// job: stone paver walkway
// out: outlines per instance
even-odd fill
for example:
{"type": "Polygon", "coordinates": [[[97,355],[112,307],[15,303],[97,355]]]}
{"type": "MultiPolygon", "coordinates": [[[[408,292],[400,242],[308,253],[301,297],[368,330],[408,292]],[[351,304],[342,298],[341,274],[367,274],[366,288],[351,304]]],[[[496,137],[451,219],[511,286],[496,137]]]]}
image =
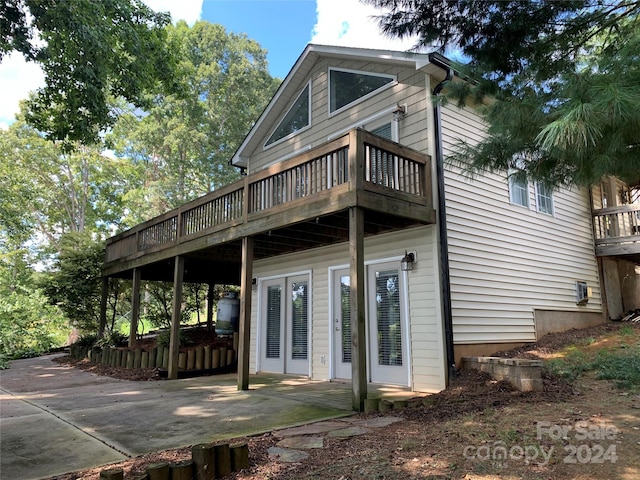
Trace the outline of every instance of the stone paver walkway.
{"type": "Polygon", "coordinates": [[[320,448],[324,447],[324,437],[317,435],[324,434],[328,437],[342,439],[347,439],[368,433],[373,429],[382,428],[402,420],[402,418],[389,416],[365,419],[348,417],[330,421],[324,421],[302,426],[275,431],[274,435],[282,439],[276,446],[269,449],[268,454],[273,460],[285,463],[296,463],[308,458],[309,454],[303,450],[320,448]]]}

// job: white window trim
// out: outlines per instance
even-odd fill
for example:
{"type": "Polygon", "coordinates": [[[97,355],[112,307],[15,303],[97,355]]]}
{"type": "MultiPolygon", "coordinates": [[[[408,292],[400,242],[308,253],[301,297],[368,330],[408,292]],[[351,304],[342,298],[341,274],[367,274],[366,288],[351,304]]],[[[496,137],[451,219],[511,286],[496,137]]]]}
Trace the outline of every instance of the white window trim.
{"type": "Polygon", "coordinates": [[[312,81],[310,80],[301,90],[299,95],[295,97],[295,98],[286,111],[280,118],[275,127],[271,131],[267,138],[266,142],[263,146],[263,150],[267,150],[284,142],[309,129],[312,127],[312,112],[311,114],[312,106],[312,81]],[[273,135],[284,119],[289,113],[300,96],[300,95],[308,86],[308,102],[309,106],[307,114],[308,116],[308,125],[290,134],[267,145],[267,143],[271,137],[273,135]]]}
{"type": "Polygon", "coordinates": [[[534,184],[536,203],[536,211],[539,213],[552,216],[555,216],[555,205],[553,193],[553,189],[550,190],[550,196],[548,197],[550,200],[551,211],[547,212],[540,209],[539,194],[539,186],[540,182],[535,181],[534,184]]]}
{"type": "Polygon", "coordinates": [[[330,118],[341,113],[358,104],[384,91],[397,85],[398,84],[397,75],[349,69],[334,67],[328,67],[327,87],[328,85],[327,105],[328,117],[330,118]],[[332,112],[331,109],[331,71],[338,71],[342,72],[367,75],[391,79],[391,82],[344,106],[332,112]]]}

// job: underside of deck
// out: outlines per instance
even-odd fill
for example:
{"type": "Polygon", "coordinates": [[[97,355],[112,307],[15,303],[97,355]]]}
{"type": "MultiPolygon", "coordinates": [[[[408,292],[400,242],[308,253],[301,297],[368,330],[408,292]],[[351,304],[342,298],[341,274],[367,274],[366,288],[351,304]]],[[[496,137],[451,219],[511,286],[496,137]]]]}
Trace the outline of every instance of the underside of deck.
{"type": "MultiPolygon", "coordinates": [[[[188,283],[213,283],[238,285],[240,281],[242,246],[241,238],[224,241],[218,240],[216,235],[212,235],[204,242],[175,246],[153,253],[137,255],[132,258],[109,265],[104,270],[105,276],[130,279],[133,268],[140,268],[142,280],[173,282],[173,269],[175,256],[182,255],[185,260],[185,272],[184,281],[188,283]]],[[[262,259],[339,243],[346,243],[349,239],[348,210],[343,210],[332,214],[313,218],[306,221],[253,235],[254,249],[254,260],[262,259]]],[[[365,237],[412,227],[427,223],[383,213],[375,210],[365,210],[365,237]]]]}

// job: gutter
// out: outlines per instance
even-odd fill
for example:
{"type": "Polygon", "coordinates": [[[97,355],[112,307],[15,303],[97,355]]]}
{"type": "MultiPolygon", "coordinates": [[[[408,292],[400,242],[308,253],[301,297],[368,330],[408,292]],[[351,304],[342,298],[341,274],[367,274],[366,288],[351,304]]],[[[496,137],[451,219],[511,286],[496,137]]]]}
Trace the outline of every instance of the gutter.
{"type": "MultiPolygon", "coordinates": [[[[433,106],[436,168],[436,172],[438,195],[438,228],[440,248],[440,260],[441,288],[447,364],[447,384],[450,385],[451,381],[457,375],[455,362],[453,338],[450,278],[448,247],[444,174],[444,159],[442,142],[441,113],[440,102],[436,101],[433,106]]],[[[446,71],[446,77],[433,88],[432,95],[437,98],[447,82],[452,80],[455,73],[452,67],[445,62],[441,55],[429,54],[429,62],[446,71]]]]}

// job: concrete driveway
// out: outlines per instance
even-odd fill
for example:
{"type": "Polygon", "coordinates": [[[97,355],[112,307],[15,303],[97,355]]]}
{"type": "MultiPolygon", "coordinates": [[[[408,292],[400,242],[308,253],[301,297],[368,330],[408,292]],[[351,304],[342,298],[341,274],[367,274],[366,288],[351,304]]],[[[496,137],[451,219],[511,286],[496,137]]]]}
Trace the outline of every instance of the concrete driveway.
{"type": "Polygon", "coordinates": [[[351,390],[349,384],[312,382],[305,378],[276,375],[251,376],[249,391],[237,392],[235,374],[168,381],[132,382],[103,377],[55,363],[53,355],[11,362],[11,368],[0,373],[0,478],[16,480],[39,479],[81,469],[108,464],[145,453],[251,434],[351,414],[351,390]]]}

